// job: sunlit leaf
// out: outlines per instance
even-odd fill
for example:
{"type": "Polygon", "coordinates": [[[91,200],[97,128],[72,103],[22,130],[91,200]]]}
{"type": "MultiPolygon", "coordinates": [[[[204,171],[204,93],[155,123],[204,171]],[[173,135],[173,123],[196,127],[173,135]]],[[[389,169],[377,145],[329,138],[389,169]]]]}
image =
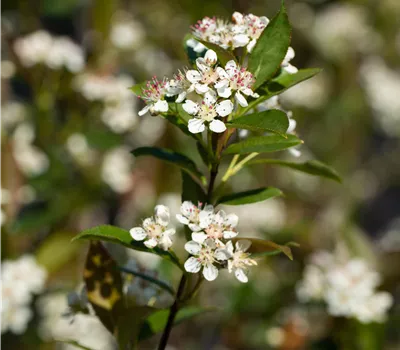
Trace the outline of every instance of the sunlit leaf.
{"type": "Polygon", "coordinates": [[[242,116],[225,124],[229,128],[237,128],[260,132],[272,132],[280,135],[284,137],[289,126],[289,121],[287,115],[282,111],[273,109],[271,110],[264,111],[257,113],[242,116]]]}
{"type": "Polygon", "coordinates": [[[323,177],[339,182],[341,182],[341,178],[334,169],[323,163],[319,161],[315,160],[308,161],[303,163],[296,163],[274,159],[257,159],[247,163],[248,165],[265,164],[277,165],[293,169],[312,175],[323,177]]]}
{"type": "Polygon", "coordinates": [[[282,6],[278,14],[275,16],[264,30],[257,42],[249,58],[248,69],[256,76],[256,81],[253,88],[256,89],[273,76],[280,66],[285,56],[290,44],[291,36],[291,29],[285,8],[282,2],[282,6]]]}
{"type": "Polygon", "coordinates": [[[256,152],[259,153],[279,151],[298,145],[303,142],[294,135],[289,135],[285,138],[281,136],[277,135],[273,135],[269,136],[250,137],[242,141],[229,145],[223,154],[244,154],[256,152]]]}
{"type": "Polygon", "coordinates": [[[235,193],[223,196],[218,200],[218,204],[231,205],[241,205],[254,203],[266,200],[270,198],[283,195],[279,189],[272,187],[262,187],[264,188],[255,189],[247,191],[235,193]]]}
{"type": "Polygon", "coordinates": [[[151,147],[140,147],[132,151],[132,153],[135,157],[146,156],[152,156],[154,157],[170,163],[179,167],[184,171],[198,179],[203,183],[205,183],[205,178],[203,174],[198,170],[196,165],[191,159],[184,155],[180,153],[167,149],[163,148],[151,147]]]}
{"type": "Polygon", "coordinates": [[[175,254],[171,251],[165,251],[158,247],[151,249],[148,248],[141,242],[133,240],[129,232],[129,231],[122,229],[118,227],[107,225],[103,225],[95,227],[86,230],[77,235],[72,241],[81,239],[92,240],[97,240],[106,241],[114,243],[121,244],[129,248],[136,250],[150,253],[155,254],[173,263],[181,269],[183,270],[183,268],[175,254]]]}

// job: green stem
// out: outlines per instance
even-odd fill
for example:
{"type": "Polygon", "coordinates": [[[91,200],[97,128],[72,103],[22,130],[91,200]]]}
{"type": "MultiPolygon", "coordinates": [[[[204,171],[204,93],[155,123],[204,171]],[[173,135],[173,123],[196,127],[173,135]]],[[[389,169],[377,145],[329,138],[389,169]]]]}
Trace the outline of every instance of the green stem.
{"type": "Polygon", "coordinates": [[[254,152],[250,154],[237,164],[231,171],[231,175],[235,175],[247,162],[256,157],[259,153],[255,152],[254,152]]]}
{"type": "Polygon", "coordinates": [[[186,280],[186,276],[187,275],[183,274],[179,284],[174,304],[171,306],[170,311],[167,322],[158,347],[158,350],[163,350],[166,348],[170,334],[172,330],[174,322],[176,315],[179,310],[181,299],[182,296],[185,288],[186,280]]]}
{"type": "Polygon", "coordinates": [[[119,267],[119,269],[123,272],[128,273],[143,279],[147,281],[157,285],[168,292],[169,293],[173,296],[175,295],[175,291],[166,283],[140,272],[128,269],[128,268],[123,267],[119,267]]]}

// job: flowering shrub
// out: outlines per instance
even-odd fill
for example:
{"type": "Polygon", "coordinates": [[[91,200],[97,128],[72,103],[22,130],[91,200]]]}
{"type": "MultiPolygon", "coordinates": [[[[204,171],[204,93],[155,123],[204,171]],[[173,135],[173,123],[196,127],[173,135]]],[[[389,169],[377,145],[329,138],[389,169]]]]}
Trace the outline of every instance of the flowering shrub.
{"type": "MultiPolygon", "coordinates": [[[[249,268],[258,265],[256,259],[266,255],[283,253],[292,259],[291,246],[296,244],[280,245],[270,241],[240,235],[239,218],[234,214],[228,214],[217,208],[219,204],[232,205],[243,205],[263,201],[283,194],[279,189],[271,187],[256,188],[236,193],[228,193],[228,180],[246,166],[259,163],[275,164],[339,181],[336,172],[320,162],[292,163],[263,158],[250,162],[253,158],[267,153],[289,149],[304,143],[294,133],[295,121],[278,104],[277,97],[280,93],[318,73],[318,69],[299,70],[288,63],[294,56],[294,50],[290,46],[290,27],[284,6],[270,22],[266,17],[234,13],[232,24],[216,18],[205,18],[192,27],[192,36],[186,38],[186,48],[194,50],[199,55],[192,66],[178,71],[171,79],[154,77],[148,82],[133,86],[132,90],[145,104],[139,115],[149,114],[163,118],[178,128],[195,142],[204,166],[199,165],[182,153],[163,148],[149,147],[139,147],[132,151],[135,157],[151,156],[175,165],[181,169],[182,179],[182,201],[180,213],[173,213],[184,228],[186,242],[183,249],[190,255],[183,260],[175,252],[175,228],[169,228],[171,214],[168,207],[159,204],[155,207],[154,216],[143,220],[142,224],[127,231],[114,226],[99,226],[83,231],[76,239],[102,240],[121,244],[129,248],[154,254],[171,262],[183,272],[177,290],[172,293],[175,299],[169,309],[168,316],[162,324],[152,328],[150,314],[160,312],[155,309],[137,309],[137,317],[143,317],[143,323],[136,322],[138,327],[150,327],[153,333],[164,330],[158,349],[165,349],[175,320],[180,311],[194,296],[204,281],[214,281],[224,268],[244,284],[249,280],[249,268]],[[231,162],[220,180],[218,175],[229,157],[231,162]]],[[[111,332],[121,334],[119,319],[126,311],[121,276],[113,259],[98,245],[91,244],[84,275],[87,290],[88,300],[103,323],[111,332]],[[102,279],[95,270],[104,265],[107,272],[102,279]]],[[[131,270],[132,273],[171,291],[170,287],[153,277],[131,270]]],[[[144,339],[138,331],[138,338],[126,340],[131,344],[144,339]]]]}

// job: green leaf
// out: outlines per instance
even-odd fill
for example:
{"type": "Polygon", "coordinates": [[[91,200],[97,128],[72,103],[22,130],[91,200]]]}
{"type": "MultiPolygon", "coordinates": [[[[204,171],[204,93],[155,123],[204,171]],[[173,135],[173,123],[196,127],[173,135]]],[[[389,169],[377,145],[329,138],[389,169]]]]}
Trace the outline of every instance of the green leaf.
{"type": "Polygon", "coordinates": [[[274,109],[256,113],[242,116],[225,124],[229,128],[237,128],[261,132],[272,132],[280,135],[286,138],[286,132],[289,126],[289,121],[287,115],[282,111],[274,109]]]}
{"type": "Polygon", "coordinates": [[[209,42],[196,39],[194,39],[200,42],[208,48],[216,52],[218,58],[222,65],[225,65],[228,61],[232,60],[236,61],[235,57],[232,52],[229,51],[224,49],[217,45],[209,42]]]}
{"type": "Polygon", "coordinates": [[[290,260],[293,260],[292,252],[289,245],[296,245],[291,242],[285,245],[280,245],[274,242],[266,240],[254,238],[242,237],[236,237],[231,240],[235,243],[240,240],[248,240],[252,242],[248,252],[252,254],[252,257],[261,257],[271,255],[278,253],[282,253],[286,255],[290,260]]]}
{"type": "Polygon", "coordinates": [[[144,82],[137,84],[136,84],[129,88],[136,96],[140,97],[143,93],[143,88],[145,88],[147,84],[147,81],[144,81],[144,82]]]}
{"type": "Polygon", "coordinates": [[[262,187],[264,188],[255,189],[247,191],[226,195],[222,197],[218,200],[218,204],[231,205],[241,205],[254,203],[266,200],[270,198],[283,195],[279,189],[272,187],[262,187]]]}
{"type": "Polygon", "coordinates": [[[293,74],[289,74],[284,69],[279,76],[273,79],[269,82],[259,88],[258,92],[265,95],[265,94],[269,97],[279,94],[283,92],[291,87],[311,78],[323,70],[316,68],[310,68],[308,69],[303,69],[293,74]]]}
{"type": "Polygon", "coordinates": [[[95,227],[85,230],[75,237],[74,237],[72,241],[83,239],[92,240],[97,240],[106,241],[123,245],[129,248],[136,250],[150,253],[158,255],[163,258],[173,263],[177,266],[183,271],[183,268],[179,260],[175,254],[171,251],[165,251],[158,247],[151,249],[148,248],[141,242],[133,240],[129,232],[129,231],[114,226],[108,225],[103,225],[95,227]]]}
{"type": "Polygon", "coordinates": [[[257,42],[249,58],[248,70],[254,74],[256,81],[253,87],[255,89],[262,85],[266,81],[272,77],[279,68],[287,52],[291,38],[291,29],[283,2],[281,9],[264,30],[257,42]]]}
{"type": "Polygon", "coordinates": [[[258,153],[279,151],[304,143],[294,135],[289,135],[285,138],[281,136],[275,135],[270,136],[250,137],[242,141],[232,144],[225,149],[224,154],[244,154],[256,152],[258,153]]]}
{"type": "Polygon", "coordinates": [[[308,174],[327,178],[336,181],[340,183],[341,179],[337,172],[332,168],[325,164],[319,161],[315,160],[308,161],[304,163],[296,163],[274,159],[257,159],[247,163],[248,165],[263,164],[269,164],[282,166],[297,170],[308,174]]]}
{"type": "Polygon", "coordinates": [[[184,155],[180,153],[167,149],[163,148],[151,147],[139,147],[131,152],[134,156],[138,157],[143,156],[152,156],[178,166],[184,171],[196,178],[204,184],[206,180],[204,176],[197,168],[195,163],[191,159],[184,155]]]}
{"type": "MultiPolygon", "coordinates": [[[[158,333],[162,331],[166,325],[169,313],[169,310],[161,310],[156,312],[149,316],[143,326],[139,335],[139,341],[145,340],[158,333]]],[[[193,306],[189,306],[179,310],[175,319],[174,325],[177,325],[183,322],[201,314],[215,310],[215,308],[202,308],[193,306]]]]}

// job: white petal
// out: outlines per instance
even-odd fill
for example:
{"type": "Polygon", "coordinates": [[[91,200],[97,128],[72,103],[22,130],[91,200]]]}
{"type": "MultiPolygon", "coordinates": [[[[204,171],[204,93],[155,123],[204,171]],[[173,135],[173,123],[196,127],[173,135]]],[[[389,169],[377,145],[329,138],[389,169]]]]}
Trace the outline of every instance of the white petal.
{"type": "Polygon", "coordinates": [[[248,278],[245,271],[242,269],[239,268],[235,270],[235,275],[238,280],[243,283],[247,283],[248,282],[248,278]]]}
{"type": "Polygon", "coordinates": [[[193,242],[194,241],[198,243],[203,244],[206,239],[207,239],[207,235],[203,232],[193,232],[192,235],[193,242]]]}
{"type": "Polygon", "coordinates": [[[225,219],[225,224],[228,226],[233,227],[233,228],[237,226],[239,219],[237,215],[232,213],[230,214],[228,214],[225,219]]]}
{"type": "Polygon", "coordinates": [[[169,224],[170,218],[169,208],[163,205],[157,205],[154,210],[156,222],[161,225],[163,226],[167,226],[169,224]]]}
{"type": "Polygon", "coordinates": [[[222,210],[219,210],[215,215],[213,221],[213,223],[218,225],[221,226],[225,224],[226,213],[222,210]]]}
{"type": "Polygon", "coordinates": [[[247,50],[250,54],[251,53],[253,49],[256,44],[257,40],[256,39],[252,39],[254,40],[251,40],[247,46],[247,50]]]}
{"type": "Polygon", "coordinates": [[[151,239],[145,241],[144,244],[147,248],[154,248],[158,243],[158,242],[155,238],[151,238],[151,239]]]}
{"type": "Polygon", "coordinates": [[[146,218],[143,222],[142,226],[146,231],[149,227],[150,226],[155,224],[155,221],[151,218],[146,218]]]}
{"type": "Polygon", "coordinates": [[[248,96],[252,96],[254,95],[253,91],[249,88],[244,88],[240,90],[242,93],[248,96]]]}
{"type": "Polygon", "coordinates": [[[245,240],[240,240],[236,242],[235,247],[236,245],[236,250],[239,251],[245,252],[249,249],[251,245],[251,241],[249,240],[247,240],[243,239],[245,240]]]}
{"type": "Polygon", "coordinates": [[[217,92],[219,96],[225,98],[229,98],[231,96],[232,92],[230,87],[229,86],[227,87],[228,86],[224,86],[220,88],[217,88],[217,92]]]}
{"type": "Polygon", "coordinates": [[[188,123],[188,128],[191,133],[200,133],[204,131],[205,130],[204,121],[205,120],[195,118],[194,119],[190,119],[188,123]]]}
{"type": "Polygon", "coordinates": [[[164,100],[159,100],[154,104],[153,109],[156,112],[167,112],[168,110],[168,102],[164,100]]]}
{"type": "Polygon", "coordinates": [[[186,78],[190,81],[188,82],[195,83],[201,81],[201,74],[196,70],[190,70],[186,72],[186,78]]]}
{"type": "Polygon", "coordinates": [[[180,214],[177,214],[176,217],[179,222],[185,225],[188,225],[189,223],[189,219],[184,216],[180,214]]]}
{"type": "Polygon", "coordinates": [[[245,34],[238,34],[233,37],[233,47],[235,48],[239,47],[243,47],[247,45],[248,44],[250,40],[248,36],[245,34]]]}
{"type": "Polygon", "coordinates": [[[159,244],[160,248],[164,250],[168,250],[172,245],[172,241],[170,237],[171,236],[166,235],[161,238],[158,244],[159,244]]]}
{"type": "Polygon", "coordinates": [[[232,255],[233,255],[234,248],[233,247],[232,241],[228,241],[226,244],[225,248],[231,256],[232,255]]]}
{"type": "Polygon", "coordinates": [[[299,149],[294,148],[290,148],[288,151],[295,157],[300,157],[301,155],[301,151],[297,150],[299,149]]]}
{"type": "Polygon", "coordinates": [[[209,106],[213,105],[216,101],[217,99],[216,95],[214,91],[209,91],[205,94],[204,98],[204,102],[209,106]]]}
{"type": "Polygon", "coordinates": [[[225,80],[225,81],[230,79],[230,77],[224,69],[220,67],[218,67],[217,66],[216,71],[220,79],[225,80]]]}
{"type": "Polygon", "coordinates": [[[212,223],[214,215],[213,212],[202,210],[199,214],[199,226],[202,228],[206,228],[212,223]]]}
{"type": "Polygon", "coordinates": [[[286,54],[284,59],[283,62],[287,64],[288,64],[288,62],[292,60],[295,56],[295,52],[293,48],[291,47],[289,47],[286,54]]]}
{"type": "Polygon", "coordinates": [[[184,110],[186,112],[191,115],[192,115],[196,114],[199,110],[199,105],[196,103],[190,100],[186,100],[182,107],[184,110]]]}
{"type": "Polygon", "coordinates": [[[141,241],[145,239],[147,237],[147,233],[146,232],[143,228],[139,227],[135,227],[130,230],[130,233],[133,239],[137,241],[141,241]]]}
{"type": "Polygon", "coordinates": [[[197,243],[199,242],[192,241],[190,241],[186,243],[185,246],[184,245],[186,251],[193,255],[197,255],[200,252],[201,248],[201,244],[197,243]]]}
{"type": "Polygon", "coordinates": [[[229,80],[227,79],[223,79],[219,81],[214,84],[214,88],[217,89],[223,88],[224,87],[228,87],[229,85],[229,80]]]}
{"type": "Polygon", "coordinates": [[[180,103],[184,101],[186,97],[187,93],[188,92],[184,91],[180,93],[179,94],[176,100],[176,103],[180,103]]]}
{"type": "Polygon", "coordinates": [[[148,112],[151,106],[152,105],[146,105],[143,109],[138,112],[138,115],[141,116],[142,116],[148,112]]]}
{"type": "Polygon", "coordinates": [[[221,133],[225,131],[226,130],[226,126],[225,125],[222,121],[215,119],[210,123],[209,127],[210,129],[211,130],[216,133],[221,133]]]}
{"type": "Polygon", "coordinates": [[[214,208],[213,205],[209,204],[207,204],[203,209],[202,211],[207,212],[214,212],[214,208]]]}
{"type": "Polygon", "coordinates": [[[247,100],[245,98],[238,90],[235,95],[235,99],[236,99],[240,106],[244,107],[248,106],[247,100]]]}
{"type": "Polygon", "coordinates": [[[228,115],[232,112],[234,107],[232,102],[229,100],[225,100],[217,104],[216,108],[216,112],[217,112],[219,116],[224,117],[228,115]]]}
{"type": "Polygon", "coordinates": [[[221,248],[215,251],[215,255],[214,255],[217,260],[223,261],[227,260],[233,256],[225,249],[221,248]]]}
{"type": "Polygon", "coordinates": [[[236,69],[237,67],[237,65],[235,61],[233,60],[231,60],[227,62],[225,66],[225,70],[228,71],[232,71],[236,69]]]}
{"type": "Polygon", "coordinates": [[[196,59],[196,65],[197,67],[203,74],[211,69],[209,65],[204,58],[201,57],[196,59]]]}
{"type": "Polygon", "coordinates": [[[176,232],[177,231],[173,228],[171,228],[163,232],[163,236],[171,236],[175,234],[176,232]]]}
{"type": "Polygon", "coordinates": [[[289,126],[287,130],[287,133],[292,133],[295,129],[297,124],[296,120],[292,119],[289,119],[289,126]]]}
{"type": "Polygon", "coordinates": [[[223,232],[223,238],[228,239],[235,237],[238,235],[238,232],[230,230],[228,230],[223,232]]]}
{"type": "Polygon", "coordinates": [[[200,271],[201,267],[201,263],[194,257],[189,257],[191,258],[187,259],[184,265],[184,267],[187,272],[196,273],[200,271]]]}
{"type": "Polygon", "coordinates": [[[189,216],[198,208],[190,201],[184,201],[181,205],[180,209],[181,213],[185,216],[189,216]]]}
{"type": "Polygon", "coordinates": [[[212,50],[207,50],[206,54],[205,54],[204,58],[209,65],[214,65],[217,61],[217,54],[212,50]]]}
{"type": "Polygon", "coordinates": [[[234,12],[232,16],[233,21],[237,24],[242,24],[243,22],[243,16],[244,18],[243,14],[242,14],[238,12],[234,12]]]}
{"type": "Polygon", "coordinates": [[[200,84],[198,83],[194,85],[195,89],[198,94],[203,94],[210,90],[209,89],[208,85],[204,84],[200,84]]]}
{"type": "Polygon", "coordinates": [[[202,228],[196,224],[191,223],[188,225],[191,231],[196,232],[201,230],[202,228]]]}
{"type": "Polygon", "coordinates": [[[218,270],[215,266],[211,264],[207,264],[203,269],[203,274],[206,280],[207,279],[208,281],[212,281],[216,279],[218,275],[218,270]]]}
{"type": "Polygon", "coordinates": [[[292,74],[294,74],[298,72],[298,68],[290,64],[289,64],[285,66],[284,69],[287,73],[292,74]]]}

